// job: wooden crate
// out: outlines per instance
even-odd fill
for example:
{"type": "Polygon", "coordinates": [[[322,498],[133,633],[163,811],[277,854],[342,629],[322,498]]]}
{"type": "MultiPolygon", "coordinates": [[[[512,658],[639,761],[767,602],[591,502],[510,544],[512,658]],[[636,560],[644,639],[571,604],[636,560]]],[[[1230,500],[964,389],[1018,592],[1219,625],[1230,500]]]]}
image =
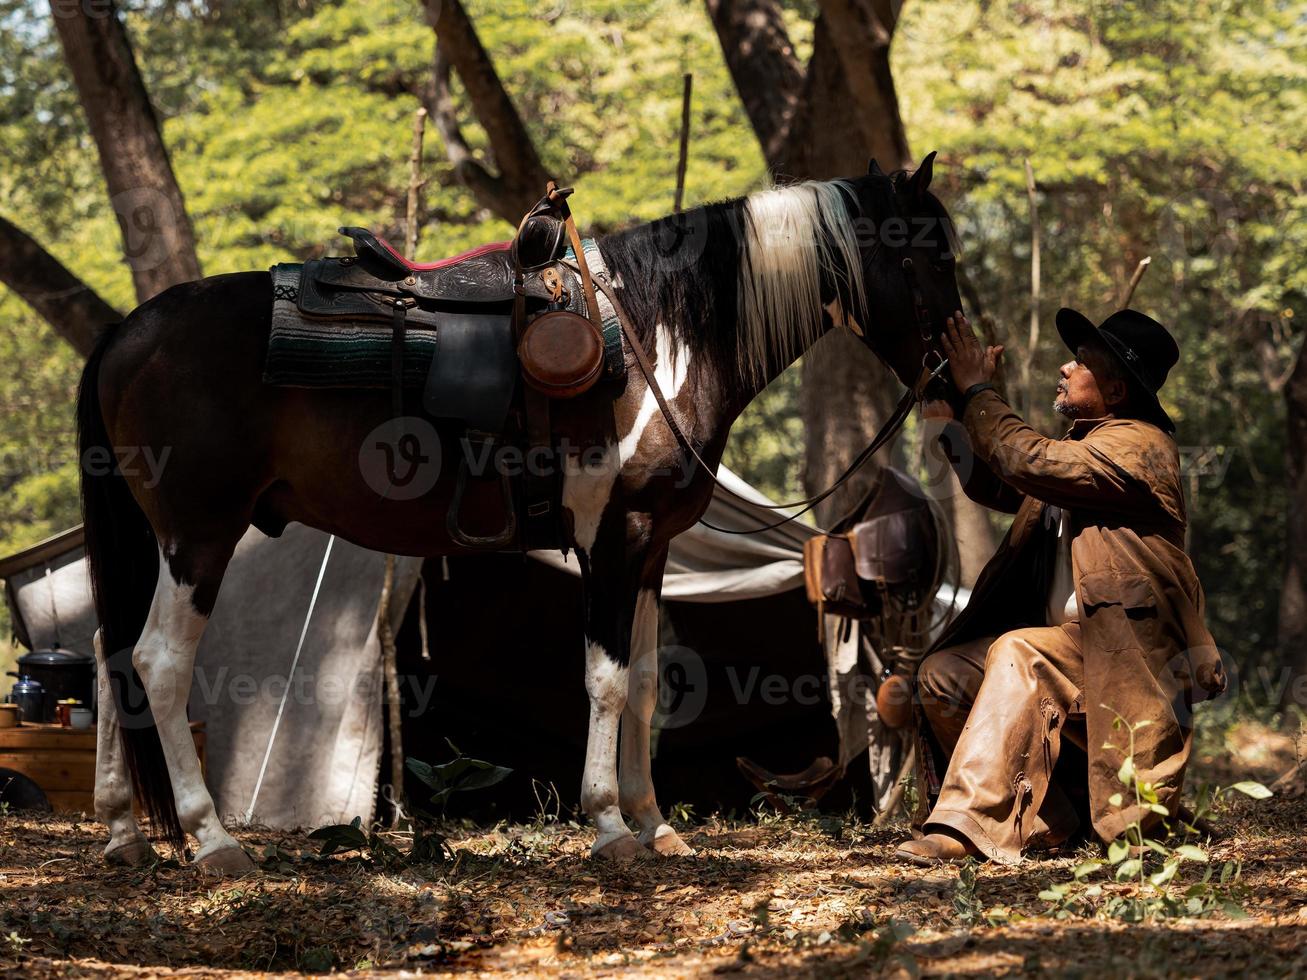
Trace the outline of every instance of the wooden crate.
{"type": "MultiPolygon", "coordinates": [[[[43,791],[56,812],[83,812],[93,815],[96,748],[96,729],[76,730],[55,725],[26,723],[14,728],[0,730],[0,767],[16,771],[32,779],[43,791]]],[[[204,722],[192,722],[190,726],[203,772],[206,766],[204,722]]]]}

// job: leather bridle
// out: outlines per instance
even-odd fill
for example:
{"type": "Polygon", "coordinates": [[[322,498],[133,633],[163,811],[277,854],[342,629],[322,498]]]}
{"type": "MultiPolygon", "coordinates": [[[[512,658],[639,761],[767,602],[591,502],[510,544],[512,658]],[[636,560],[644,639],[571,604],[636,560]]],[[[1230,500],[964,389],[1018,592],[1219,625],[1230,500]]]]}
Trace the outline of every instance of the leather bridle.
{"type": "Polygon", "coordinates": [[[889,419],[834,483],[819,494],[797,501],[773,504],[761,504],[743,497],[723,484],[692,444],[674,417],[657,380],[654,369],[605,271],[601,270],[595,277],[595,283],[611,303],[625,338],[665,420],[684,452],[694,459],[715,485],[750,505],[770,510],[780,510],[798,507],[802,509],[775,522],[747,530],[739,530],[720,527],[701,517],[699,522],[712,529],[727,534],[752,534],[774,529],[795,520],[832,495],[899,432],[914,405],[923,398],[928,386],[941,375],[949,363],[938,346],[928,308],[918,282],[911,257],[905,255],[900,262],[912,300],[914,323],[925,346],[922,362],[922,370],[916,383],[905,390],[889,419]],[[932,354],[939,362],[931,368],[932,354]]]}

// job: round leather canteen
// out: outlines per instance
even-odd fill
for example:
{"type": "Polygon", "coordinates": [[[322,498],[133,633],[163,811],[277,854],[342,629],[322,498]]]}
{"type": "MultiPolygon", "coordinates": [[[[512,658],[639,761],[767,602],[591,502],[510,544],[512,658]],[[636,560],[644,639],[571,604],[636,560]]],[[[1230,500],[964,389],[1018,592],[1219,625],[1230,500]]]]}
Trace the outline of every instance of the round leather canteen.
{"type": "Polygon", "coordinates": [[[582,394],[594,385],[601,375],[604,361],[604,344],[602,335],[586,317],[567,311],[550,311],[537,316],[526,328],[519,346],[519,355],[525,379],[536,389],[553,398],[570,398],[582,394]]]}
{"type": "Polygon", "coordinates": [[[888,728],[897,730],[907,726],[912,719],[912,707],[913,693],[911,680],[899,674],[891,674],[884,678],[876,694],[876,705],[878,715],[888,728]]]}

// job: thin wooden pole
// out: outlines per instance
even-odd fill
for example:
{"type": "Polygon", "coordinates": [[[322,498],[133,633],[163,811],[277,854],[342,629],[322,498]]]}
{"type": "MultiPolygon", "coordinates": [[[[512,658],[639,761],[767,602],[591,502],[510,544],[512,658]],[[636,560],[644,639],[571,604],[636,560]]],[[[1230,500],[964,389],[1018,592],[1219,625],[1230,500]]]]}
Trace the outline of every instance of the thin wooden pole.
{"type": "Polygon", "coordinates": [[[385,569],[378,611],[377,629],[382,652],[387,704],[388,732],[391,751],[390,779],[392,804],[391,829],[397,829],[402,815],[404,756],[402,741],[402,706],[397,673],[397,648],[391,616],[391,610],[396,572],[396,556],[387,554],[385,558],[385,569]]]}
{"type": "Polygon", "coordinates": [[[1127,308],[1144,274],[1151,262],[1151,256],[1147,256],[1139,261],[1126,290],[1120,304],[1121,309],[1127,308]]]}
{"type": "Polygon", "coordinates": [[[875,815],[872,824],[872,828],[881,828],[893,820],[905,794],[905,782],[908,777],[913,774],[915,767],[915,746],[909,749],[899,773],[894,787],[884,809],[875,815]]]}
{"type": "Polygon", "coordinates": [[[1024,411],[1029,415],[1033,402],[1032,382],[1033,378],[1033,363],[1037,353],[1040,330],[1039,309],[1041,293],[1041,246],[1035,178],[1030,160],[1026,158],[1024,162],[1031,223],[1031,269],[1029,334],[1026,356],[1023,367],[1024,411]]]}
{"type": "MultiPolygon", "coordinates": [[[[402,706],[397,673],[397,648],[391,610],[396,572],[396,556],[388,554],[385,558],[384,575],[378,611],[377,630],[383,656],[383,669],[386,688],[388,733],[391,752],[390,780],[392,805],[391,828],[395,829],[401,820],[405,763],[402,739],[402,706]]],[[[409,177],[406,207],[406,232],[405,255],[410,261],[415,257],[419,234],[420,191],[423,185],[422,172],[422,152],[427,109],[421,107],[415,111],[409,166],[409,177]]]]}
{"type": "Polygon", "coordinates": [[[674,203],[674,212],[682,211],[688,154],[688,146],[693,75],[688,72],[684,74],[679,154],[674,203]]]}
{"type": "Polygon", "coordinates": [[[424,183],[421,176],[424,133],[428,110],[419,107],[414,114],[412,146],[409,161],[409,180],[406,207],[406,245],[405,254],[411,260],[415,258],[419,235],[418,222],[421,189],[424,183]]]}

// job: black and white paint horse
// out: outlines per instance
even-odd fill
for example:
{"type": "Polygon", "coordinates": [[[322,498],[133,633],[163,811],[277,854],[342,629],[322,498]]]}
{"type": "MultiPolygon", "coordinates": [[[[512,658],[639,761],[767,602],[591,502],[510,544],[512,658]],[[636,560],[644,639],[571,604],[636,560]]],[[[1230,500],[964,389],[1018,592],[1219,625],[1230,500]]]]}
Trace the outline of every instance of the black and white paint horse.
{"type": "MultiPolygon", "coordinates": [[[[169,455],[158,481],[84,466],[83,491],[87,546],[101,627],[96,646],[102,671],[95,812],[110,828],[107,860],[135,864],[154,854],[132,812],[133,788],[164,835],[177,845],[194,835],[197,864],[238,873],[252,862],[223,826],[203,781],[185,715],[195,654],[234,548],[251,523],[274,536],[295,520],[380,552],[428,556],[459,553],[445,529],[457,466],[444,464],[432,491],[412,501],[384,499],[365,480],[356,461],[364,438],[393,415],[387,392],[271,387],[261,382],[272,300],[269,274],[249,271],[178,285],[144,304],[102,336],[83,373],[78,412],[83,460],[135,447],[169,455]]],[[[915,173],[887,176],[873,165],[867,176],[770,189],[607,236],[598,242],[603,268],[652,360],[671,413],[702,458],[717,466],[733,422],[760,391],[830,329],[851,329],[909,386],[920,381],[929,343],[922,329],[959,308],[948,215],[929,191],[932,154],[915,173]],[[665,245],[690,228],[689,251],[669,253],[665,245]]],[[[616,401],[587,396],[555,405],[555,429],[593,434],[595,412],[613,415],[616,437],[602,448],[602,464],[566,469],[562,497],[583,576],[589,732],[580,802],[597,827],[593,855],[610,859],[690,853],[657,807],[650,769],[650,725],[656,699],[657,608],[669,541],[703,515],[712,493],[711,476],[688,465],[642,374],[633,370],[616,401]]],[[[441,430],[442,446],[457,447],[459,433],[441,430]]]]}

